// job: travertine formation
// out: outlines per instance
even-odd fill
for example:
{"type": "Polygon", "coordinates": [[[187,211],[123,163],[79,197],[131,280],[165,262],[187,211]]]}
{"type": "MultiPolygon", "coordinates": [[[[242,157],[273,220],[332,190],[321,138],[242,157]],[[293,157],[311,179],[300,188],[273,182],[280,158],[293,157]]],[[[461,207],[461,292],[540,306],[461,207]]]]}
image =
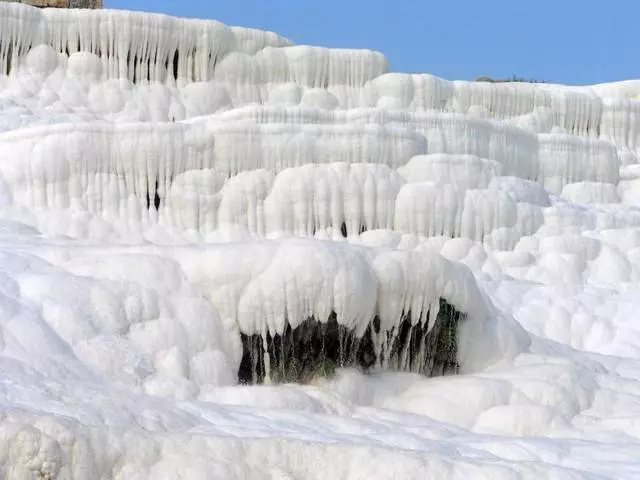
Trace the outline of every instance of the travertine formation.
{"type": "Polygon", "coordinates": [[[103,8],[103,0],[0,0],[1,1],[26,4],[41,8],[69,8],[92,9],[99,9],[103,8]]]}
{"type": "MultiPolygon", "coordinates": [[[[383,53],[296,45],[277,34],[206,21],[108,9],[42,8],[0,1],[0,479],[147,480],[195,479],[445,479],[556,480],[640,478],[640,80],[584,87],[514,82],[447,81],[430,75],[393,73],[383,53]]],[[[578,15],[572,19],[585,35],[608,34],[578,15]]],[[[406,45],[417,54],[448,46],[445,40],[437,45],[406,45]]],[[[453,36],[464,21],[443,18],[453,36]]]]}

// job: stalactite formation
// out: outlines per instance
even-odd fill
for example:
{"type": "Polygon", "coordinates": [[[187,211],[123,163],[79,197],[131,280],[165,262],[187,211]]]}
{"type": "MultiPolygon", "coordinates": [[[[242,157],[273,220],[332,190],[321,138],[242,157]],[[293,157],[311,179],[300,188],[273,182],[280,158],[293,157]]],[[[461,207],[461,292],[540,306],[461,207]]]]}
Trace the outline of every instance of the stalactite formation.
{"type": "MultiPolygon", "coordinates": [[[[0,0],[0,479],[347,478],[476,478],[523,479],[632,478],[638,471],[640,321],[634,316],[640,306],[640,80],[579,87],[514,81],[450,81],[427,74],[393,73],[381,52],[296,45],[277,34],[208,21],[107,9],[41,8],[0,0]]],[[[575,8],[567,10],[589,36],[609,34],[575,8]]],[[[23,0],[72,7],[86,5],[86,0],[23,0]]],[[[546,12],[554,25],[562,25],[556,12],[546,12]]],[[[457,16],[448,25],[455,36],[457,16]]]]}
{"type": "Polygon", "coordinates": [[[317,377],[331,376],[336,368],[353,367],[365,372],[377,369],[411,372],[434,376],[458,373],[456,329],[465,316],[444,300],[440,298],[437,318],[431,326],[428,312],[424,321],[414,322],[410,311],[402,315],[401,321],[391,331],[381,331],[380,319],[375,317],[359,337],[356,331],[338,323],[334,312],[324,323],[311,317],[293,328],[288,324],[283,333],[273,335],[269,333],[248,335],[242,333],[243,355],[238,374],[240,383],[262,383],[266,381],[277,383],[307,383],[317,377]]]}
{"type": "MultiPolygon", "coordinates": [[[[467,266],[489,262],[483,248],[509,252],[542,232],[562,235],[625,224],[640,226],[640,217],[610,205],[632,197],[640,144],[639,83],[578,87],[512,82],[452,82],[426,74],[390,73],[387,60],[379,51],[298,46],[273,33],[228,26],[215,22],[119,11],[34,9],[26,5],[0,2],[0,72],[0,131],[0,214],[25,223],[46,235],[125,242],[196,243],[207,248],[203,263],[216,267],[193,280],[220,317],[237,327],[245,351],[228,365],[243,383],[305,381],[343,366],[369,371],[394,370],[441,376],[464,368],[468,352],[459,347],[461,326],[480,329],[491,315],[467,266]],[[558,201],[558,197],[604,205],[587,211],[558,201]]],[[[182,370],[206,383],[209,364],[195,353],[182,370]]],[[[164,346],[152,354],[173,358],[164,346]]]]}

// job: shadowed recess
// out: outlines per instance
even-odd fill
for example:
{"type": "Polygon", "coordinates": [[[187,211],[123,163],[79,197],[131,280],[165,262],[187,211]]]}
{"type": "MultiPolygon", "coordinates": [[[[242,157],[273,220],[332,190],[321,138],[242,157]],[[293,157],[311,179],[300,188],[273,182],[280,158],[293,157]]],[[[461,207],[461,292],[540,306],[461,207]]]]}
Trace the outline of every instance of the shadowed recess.
{"type": "Polygon", "coordinates": [[[365,372],[385,370],[419,373],[430,377],[458,373],[457,352],[457,328],[464,315],[444,300],[440,298],[438,314],[432,328],[428,328],[431,312],[421,321],[413,322],[411,312],[403,314],[401,322],[390,331],[380,332],[380,321],[376,316],[361,336],[357,336],[356,332],[337,322],[335,311],[324,323],[312,317],[307,319],[294,329],[288,323],[283,334],[250,335],[242,334],[243,355],[238,374],[239,383],[263,383],[267,380],[274,383],[307,383],[318,377],[331,376],[337,368],[350,367],[357,368],[365,372]]]}

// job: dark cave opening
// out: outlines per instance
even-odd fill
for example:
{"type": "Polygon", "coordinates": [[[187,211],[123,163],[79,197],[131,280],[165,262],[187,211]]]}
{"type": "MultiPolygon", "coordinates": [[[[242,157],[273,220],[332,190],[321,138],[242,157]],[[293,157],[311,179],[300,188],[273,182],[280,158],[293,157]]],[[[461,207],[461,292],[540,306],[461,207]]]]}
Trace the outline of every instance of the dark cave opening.
{"type": "Polygon", "coordinates": [[[333,312],[325,323],[312,317],[307,319],[294,329],[288,325],[282,334],[267,334],[265,339],[260,334],[249,335],[241,334],[243,355],[238,374],[238,381],[243,384],[265,383],[267,375],[267,360],[269,364],[269,376],[272,383],[307,383],[317,376],[330,376],[336,368],[353,367],[367,373],[385,364],[387,370],[412,372],[433,376],[458,373],[457,352],[457,328],[464,315],[444,300],[440,298],[440,307],[434,326],[428,331],[429,318],[412,326],[411,312],[406,312],[395,330],[380,333],[380,320],[375,316],[362,337],[357,337],[355,331],[339,324],[333,312]],[[380,340],[379,335],[385,335],[385,348],[376,348],[376,340],[380,340]]]}

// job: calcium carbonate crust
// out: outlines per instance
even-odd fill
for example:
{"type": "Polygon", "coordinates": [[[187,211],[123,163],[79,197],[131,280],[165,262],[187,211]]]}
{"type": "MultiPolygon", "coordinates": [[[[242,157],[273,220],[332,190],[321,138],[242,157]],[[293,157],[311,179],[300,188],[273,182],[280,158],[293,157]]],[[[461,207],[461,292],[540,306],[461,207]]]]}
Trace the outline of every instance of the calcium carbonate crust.
{"type": "Polygon", "coordinates": [[[11,479],[398,478],[638,478],[640,331],[636,324],[640,270],[640,121],[640,80],[581,87],[544,84],[451,82],[430,75],[393,73],[381,52],[298,46],[274,33],[157,15],[110,10],[41,10],[15,3],[0,3],[0,371],[0,476],[11,479]],[[361,333],[377,317],[383,332],[393,331],[408,310],[421,323],[434,318],[442,298],[466,316],[458,331],[458,359],[462,375],[428,379],[415,374],[379,371],[369,376],[350,369],[308,385],[236,385],[244,334],[279,334],[307,319],[335,317],[340,324],[361,333]]]}

